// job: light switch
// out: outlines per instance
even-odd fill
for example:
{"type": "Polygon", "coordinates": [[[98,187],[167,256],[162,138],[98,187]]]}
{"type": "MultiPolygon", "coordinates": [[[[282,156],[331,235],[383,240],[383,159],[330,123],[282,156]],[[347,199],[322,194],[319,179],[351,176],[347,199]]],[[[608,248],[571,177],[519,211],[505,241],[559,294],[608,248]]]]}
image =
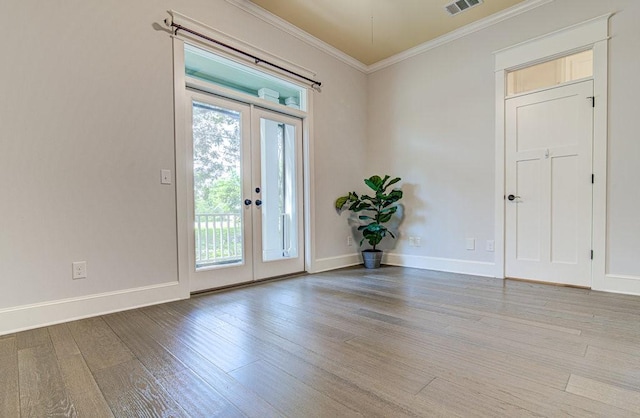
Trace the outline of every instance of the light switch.
{"type": "Polygon", "coordinates": [[[171,170],[166,169],[162,169],[161,172],[161,184],[166,184],[170,185],[172,183],[171,176],[171,170]]]}
{"type": "Polygon", "coordinates": [[[466,249],[469,250],[475,250],[475,239],[473,238],[467,238],[466,241],[466,249]]]}

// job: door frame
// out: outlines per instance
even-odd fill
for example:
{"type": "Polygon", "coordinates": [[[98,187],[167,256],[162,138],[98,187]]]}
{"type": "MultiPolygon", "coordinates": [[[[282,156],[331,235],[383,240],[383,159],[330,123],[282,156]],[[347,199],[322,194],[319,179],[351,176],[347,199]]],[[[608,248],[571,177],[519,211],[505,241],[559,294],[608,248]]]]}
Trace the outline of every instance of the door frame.
{"type": "Polygon", "coordinates": [[[495,277],[505,279],[505,218],[506,118],[506,75],[508,71],[526,67],[534,64],[588,49],[593,49],[593,77],[595,104],[593,122],[593,141],[592,164],[595,181],[593,186],[592,219],[592,248],[594,252],[591,274],[591,289],[604,289],[607,263],[606,240],[607,167],[608,117],[608,33],[609,20],[612,14],[607,14],[515,45],[495,52],[495,192],[495,277]]]}
{"type": "MultiPolygon", "coordinates": [[[[189,256],[188,211],[188,184],[189,168],[187,162],[187,120],[186,115],[187,89],[190,88],[225,98],[242,102],[298,118],[302,120],[302,155],[303,197],[304,269],[308,272],[314,272],[315,246],[312,238],[315,234],[314,213],[315,190],[314,183],[314,155],[313,151],[314,125],[313,111],[314,107],[314,89],[307,86],[307,112],[266,101],[247,94],[186,76],[185,67],[184,44],[188,43],[224,57],[229,55],[212,49],[207,45],[190,39],[188,42],[175,35],[172,39],[173,54],[174,92],[174,128],[176,207],[176,234],[178,270],[178,279],[181,298],[189,298],[191,293],[189,256]]],[[[294,80],[261,68],[264,72],[304,87],[294,80]]]]}

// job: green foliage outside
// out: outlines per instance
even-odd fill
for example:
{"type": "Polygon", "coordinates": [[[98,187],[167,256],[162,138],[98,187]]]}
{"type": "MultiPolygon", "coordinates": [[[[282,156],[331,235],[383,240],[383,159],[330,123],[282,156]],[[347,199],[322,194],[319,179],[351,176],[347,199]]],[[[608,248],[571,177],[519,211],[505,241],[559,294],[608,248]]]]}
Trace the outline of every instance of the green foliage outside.
{"type": "Polygon", "coordinates": [[[199,264],[205,264],[213,262],[238,261],[242,256],[241,185],[240,169],[241,151],[241,129],[239,113],[196,102],[193,105],[193,154],[194,206],[196,218],[196,257],[199,264]],[[227,216],[198,216],[201,215],[223,215],[227,216]]]}

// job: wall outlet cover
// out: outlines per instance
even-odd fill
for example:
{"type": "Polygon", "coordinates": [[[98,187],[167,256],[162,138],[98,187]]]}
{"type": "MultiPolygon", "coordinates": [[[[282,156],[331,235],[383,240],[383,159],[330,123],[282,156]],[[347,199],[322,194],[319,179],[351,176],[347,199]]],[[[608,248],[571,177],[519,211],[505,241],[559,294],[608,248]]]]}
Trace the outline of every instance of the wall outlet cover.
{"type": "Polygon", "coordinates": [[[83,279],[87,277],[87,265],[86,261],[83,261],[79,262],[73,262],[72,265],[72,279],[83,279]]]}

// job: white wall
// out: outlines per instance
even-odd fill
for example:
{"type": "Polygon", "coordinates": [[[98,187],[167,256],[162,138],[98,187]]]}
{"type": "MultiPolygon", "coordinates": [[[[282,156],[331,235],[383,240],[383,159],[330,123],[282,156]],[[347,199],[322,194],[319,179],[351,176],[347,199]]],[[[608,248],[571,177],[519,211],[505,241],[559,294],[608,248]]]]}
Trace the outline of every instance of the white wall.
{"type": "Polygon", "coordinates": [[[265,50],[317,71],[324,90],[314,96],[314,195],[313,215],[316,270],[357,262],[356,247],[346,247],[347,225],[333,210],[333,200],[342,193],[362,186],[363,177],[375,173],[403,176],[407,213],[391,262],[489,275],[495,254],[484,251],[485,240],[493,239],[494,129],[493,51],[611,11],[617,12],[611,21],[608,256],[610,276],[625,276],[631,283],[640,284],[640,222],[635,181],[640,175],[636,158],[640,153],[636,124],[640,36],[636,23],[640,15],[640,3],[634,0],[559,0],[368,76],[222,0],[63,1],[11,0],[4,4],[2,20],[5,35],[0,40],[4,63],[0,68],[0,265],[0,333],[73,318],[181,297],[185,293],[177,286],[175,187],[159,185],[160,169],[174,166],[171,41],[168,35],[151,27],[166,17],[165,10],[173,9],[265,50]],[[71,261],[87,260],[89,278],[71,281],[71,261]],[[422,247],[407,247],[407,236],[421,236],[422,247]],[[464,250],[466,237],[477,238],[476,251],[464,250]]]}
{"type": "Polygon", "coordinates": [[[154,1],[123,2],[118,0],[47,2],[36,0],[10,0],[3,5],[2,23],[5,34],[0,40],[3,62],[0,68],[0,191],[0,333],[66,319],[176,298],[184,295],[177,285],[176,210],[175,187],[160,185],[160,169],[174,167],[172,44],[168,34],[151,27],[165,18],[167,9],[174,9],[247,42],[316,71],[324,86],[322,94],[315,94],[315,223],[317,227],[316,254],[319,259],[343,253],[332,244],[345,233],[332,208],[332,200],[341,192],[343,179],[360,178],[364,161],[361,156],[366,132],[366,75],[222,0],[154,1]],[[71,281],[71,262],[88,261],[88,279],[71,281]]]}
{"type": "Polygon", "coordinates": [[[635,0],[559,0],[374,73],[369,78],[369,170],[386,171],[404,177],[407,194],[408,217],[402,228],[405,238],[411,235],[422,237],[422,248],[408,247],[403,240],[395,252],[413,257],[405,258],[425,267],[433,265],[483,274],[487,273],[487,263],[493,263],[494,254],[485,251],[485,240],[494,240],[494,104],[495,96],[493,51],[524,41],[609,12],[616,12],[610,23],[610,73],[608,243],[608,273],[612,276],[628,276],[629,285],[610,286],[610,290],[638,292],[640,281],[640,220],[637,209],[640,203],[636,182],[640,176],[637,107],[637,93],[640,89],[640,55],[636,52],[640,38],[636,23],[640,17],[640,3],[635,0]],[[466,237],[477,238],[476,251],[465,251],[466,237]]]}

